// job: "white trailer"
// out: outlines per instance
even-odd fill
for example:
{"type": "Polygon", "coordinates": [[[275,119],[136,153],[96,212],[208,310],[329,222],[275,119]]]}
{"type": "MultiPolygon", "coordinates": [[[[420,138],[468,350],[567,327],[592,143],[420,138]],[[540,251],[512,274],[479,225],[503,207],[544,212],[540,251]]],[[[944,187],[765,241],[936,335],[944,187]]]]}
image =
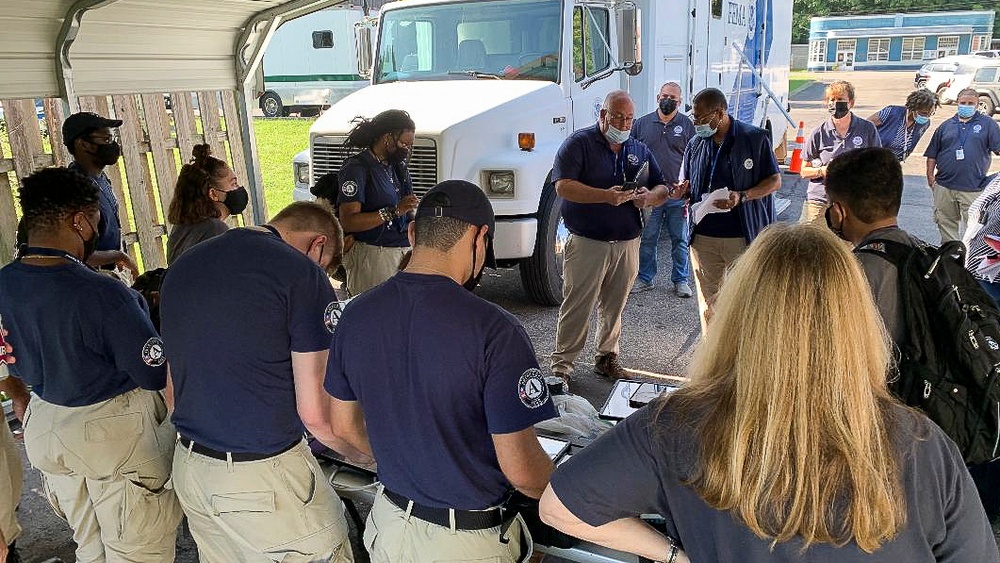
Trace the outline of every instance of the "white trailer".
{"type": "Polygon", "coordinates": [[[351,93],[367,86],[370,82],[358,74],[358,62],[354,26],[366,18],[361,7],[341,5],[323,10],[283,23],[275,32],[265,52],[262,65],[263,89],[258,92],[260,108],[266,117],[278,117],[296,113],[305,116],[318,115],[320,111],[351,93]]]}
{"type": "Polygon", "coordinates": [[[309,154],[301,153],[294,163],[296,199],[307,199],[310,182],[336,169],[351,152],[342,145],[354,117],[393,108],[408,110],[417,125],[416,140],[409,165],[418,196],[443,179],[465,179],[481,185],[493,203],[497,218],[495,249],[501,266],[519,266],[525,290],[536,303],[554,305],[561,301],[561,252],[567,234],[561,220],[559,200],[549,176],[556,151],[570,132],[595,123],[601,102],[610,91],[621,88],[631,91],[639,115],[653,110],[659,86],[670,79],[679,82],[686,100],[702,88],[717,87],[729,94],[731,111],[737,118],[770,130],[775,147],[782,145],[786,128],[792,0],[639,0],[620,2],[597,0],[408,0],[384,4],[380,18],[370,86],[343,99],[324,113],[311,129],[309,154]],[[518,146],[521,133],[532,134],[531,146],[518,146]]]}

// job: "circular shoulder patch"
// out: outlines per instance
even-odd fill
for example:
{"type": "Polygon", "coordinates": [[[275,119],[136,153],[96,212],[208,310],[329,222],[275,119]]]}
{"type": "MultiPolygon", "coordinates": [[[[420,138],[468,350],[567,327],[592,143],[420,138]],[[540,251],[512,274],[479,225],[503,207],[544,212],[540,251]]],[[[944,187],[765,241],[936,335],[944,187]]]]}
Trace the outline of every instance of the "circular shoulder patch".
{"type": "Polygon", "coordinates": [[[163,350],[162,340],[157,337],[152,337],[144,344],[142,351],[142,358],[145,364],[152,367],[160,367],[165,361],[163,350]]]}
{"type": "Polygon", "coordinates": [[[324,314],[324,322],[327,329],[331,334],[335,331],[340,319],[342,311],[342,307],[339,301],[332,301],[326,308],[324,314]]]}
{"type": "Polygon", "coordinates": [[[754,167],[754,163],[753,159],[749,158],[747,158],[744,162],[743,164],[745,169],[750,170],[754,167]]]}
{"type": "Polygon", "coordinates": [[[549,397],[548,388],[544,380],[541,370],[537,368],[530,368],[523,373],[519,379],[518,386],[518,394],[521,401],[526,407],[533,409],[540,407],[545,404],[549,397]]]}
{"type": "Polygon", "coordinates": [[[341,190],[344,195],[348,197],[352,197],[357,194],[358,188],[357,184],[353,181],[346,181],[341,185],[341,190]]]}

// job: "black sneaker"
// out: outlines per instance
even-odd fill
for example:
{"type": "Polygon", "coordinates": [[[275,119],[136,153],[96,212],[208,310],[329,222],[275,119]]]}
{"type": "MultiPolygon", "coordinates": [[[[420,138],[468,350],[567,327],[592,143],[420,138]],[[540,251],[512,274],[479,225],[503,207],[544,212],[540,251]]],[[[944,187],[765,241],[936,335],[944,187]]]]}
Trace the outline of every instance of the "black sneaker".
{"type": "Polygon", "coordinates": [[[595,373],[607,377],[615,379],[626,379],[630,376],[621,365],[618,360],[618,354],[614,353],[609,353],[597,357],[594,368],[595,373]]]}

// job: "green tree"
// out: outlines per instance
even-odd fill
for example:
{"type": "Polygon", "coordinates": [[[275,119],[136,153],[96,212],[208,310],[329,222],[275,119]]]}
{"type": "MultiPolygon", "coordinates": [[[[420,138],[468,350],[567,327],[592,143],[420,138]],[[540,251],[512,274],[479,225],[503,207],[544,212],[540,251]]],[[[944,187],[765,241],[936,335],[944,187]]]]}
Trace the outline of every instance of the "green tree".
{"type": "Polygon", "coordinates": [[[1000,11],[996,2],[987,2],[971,0],[793,0],[793,20],[792,39],[793,43],[808,43],[810,19],[817,16],[829,16],[898,13],[940,11],[971,10],[993,10],[997,12],[994,22],[994,38],[1000,38],[1000,11]]]}

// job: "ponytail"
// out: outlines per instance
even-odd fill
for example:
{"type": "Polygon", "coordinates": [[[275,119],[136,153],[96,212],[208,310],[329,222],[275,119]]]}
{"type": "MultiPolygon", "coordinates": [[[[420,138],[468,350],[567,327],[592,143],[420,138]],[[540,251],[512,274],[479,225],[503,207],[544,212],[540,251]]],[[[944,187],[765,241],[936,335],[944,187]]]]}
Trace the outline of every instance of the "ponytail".
{"type": "Polygon", "coordinates": [[[387,133],[398,137],[402,132],[415,130],[415,123],[406,111],[400,110],[387,110],[380,113],[373,118],[369,119],[359,116],[352,121],[355,125],[348,134],[344,144],[355,148],[368,149],[372,148],[378,139],[387,133]]]}

